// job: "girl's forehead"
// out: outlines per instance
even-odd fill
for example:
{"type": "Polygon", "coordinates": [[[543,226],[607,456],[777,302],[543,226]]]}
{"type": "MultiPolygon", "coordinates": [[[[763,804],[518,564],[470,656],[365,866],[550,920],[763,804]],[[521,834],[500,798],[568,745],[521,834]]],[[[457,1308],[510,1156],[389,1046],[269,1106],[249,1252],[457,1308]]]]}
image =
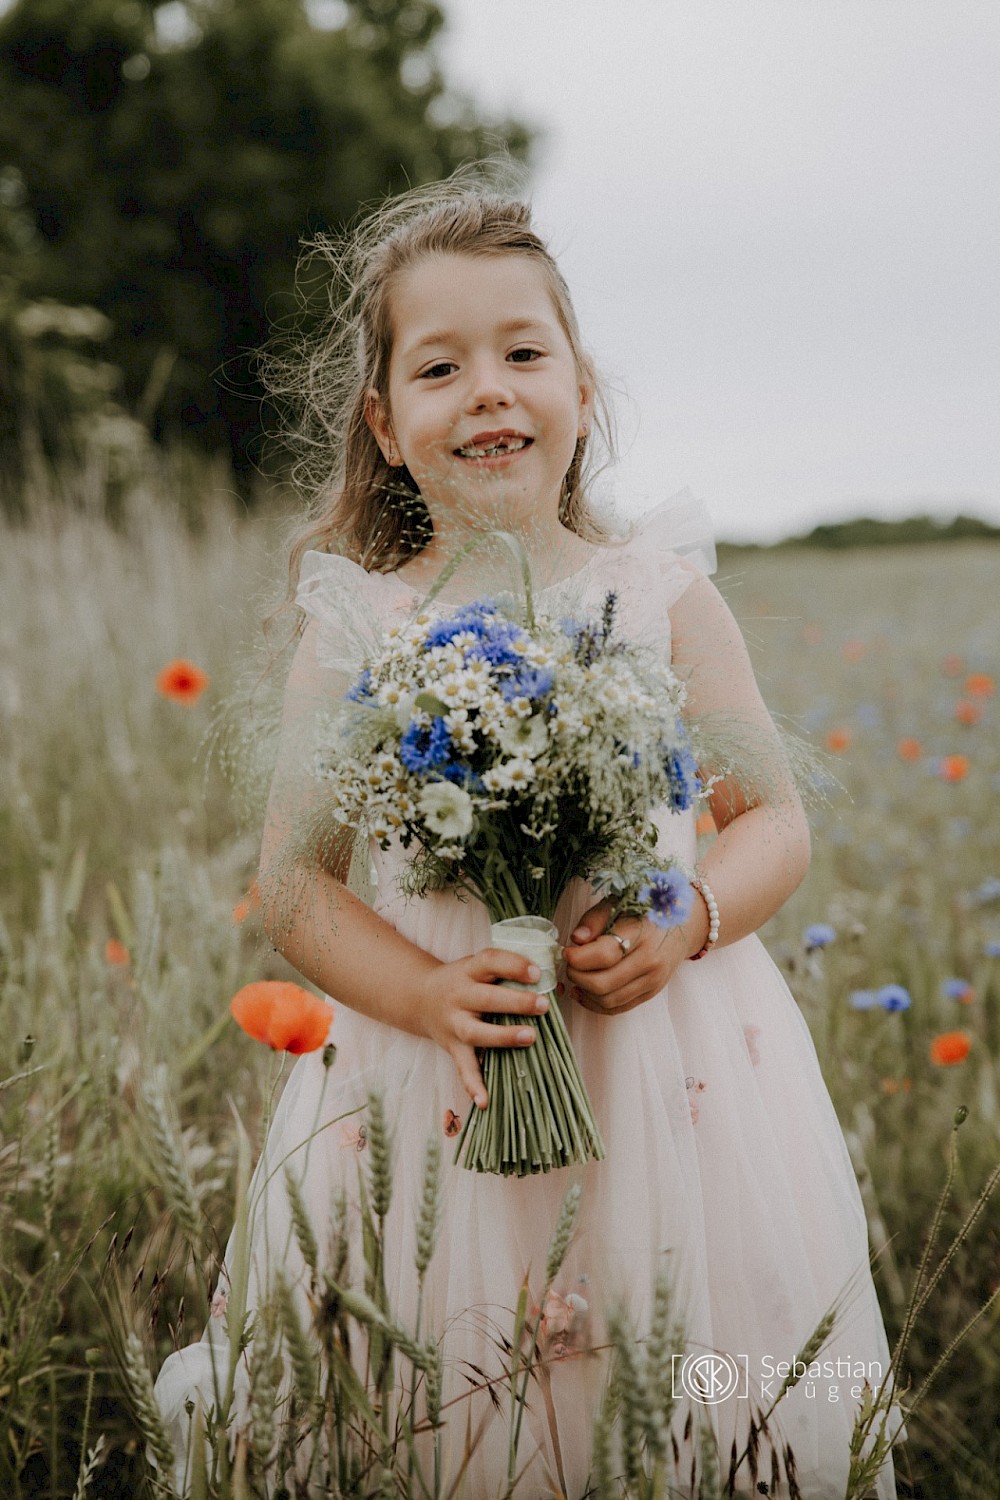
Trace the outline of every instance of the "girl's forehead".
{"type": "Polygon", "coordinates": [[[443,253],[425,256],[396,277],[389,299],[394,353],[404,357],[427,344],[443,341],[447,336],[461,338],[502,326],[550,329],[562,335],[561,322],[554,304],[550,280],[541,264],[531,256],[512,252],[485,256],[443,253]]]}

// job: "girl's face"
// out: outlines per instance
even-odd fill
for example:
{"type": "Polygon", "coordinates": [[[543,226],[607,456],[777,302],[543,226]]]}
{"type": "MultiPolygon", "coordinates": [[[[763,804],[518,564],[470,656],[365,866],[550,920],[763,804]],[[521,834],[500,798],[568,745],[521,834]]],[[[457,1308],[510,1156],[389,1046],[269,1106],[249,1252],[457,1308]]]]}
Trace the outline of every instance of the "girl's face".
{"type": "Polygon", "coordinates": [[[368,422],[389,465],[405,464],[429,505],[480,515],[485,507],[507,522],[549,514],[556,519],[562,484],[590,415],[590,395],[554,307],[543,269],[527,255],[509,254],[480,257],[444,253],[424,258],[400,277],[391,301],[392,337],[387,410],[373,392],[369,401],[368,422]]]}

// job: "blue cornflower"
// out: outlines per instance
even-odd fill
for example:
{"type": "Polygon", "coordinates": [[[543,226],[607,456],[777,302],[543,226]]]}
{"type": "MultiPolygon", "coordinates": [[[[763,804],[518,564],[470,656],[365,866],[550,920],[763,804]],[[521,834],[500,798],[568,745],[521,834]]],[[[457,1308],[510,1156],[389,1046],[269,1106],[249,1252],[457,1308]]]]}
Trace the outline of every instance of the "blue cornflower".
{"type": "Polygon", "coordinates": [[[849,1001],[852,1008],[859,1010],[870,1010],[878,1003],[878,991],[864,989],[851,991],[849,1001]]]}
{"type": "MultiPolygon", "coordinates": [[[[446,616],[434,622],[429,626],[426,638],[427,648],[448,644],[457,634],[469,632],[482,636],[488,634],[497,622],[495,600],[487,598],[459,606],[446,616]]],[[[510,622],[500,621],[506,625],[510,622]]]]}
{"type": "Polygon", "coordinates": [[[802,942],[807,952],[824,948],[834,942],[837,935],[834,927],[824,923],[816,923],[807,926],[802,935],[802,942]]]}
{"type": "Polygon", "coordinates": [[[946,998],[956,1000],[963,1000],[972,993],[972,985],[966,980],[954,977],[943,980],[941,986],[941,993],[946,998]]]}
{"type": "Polygon", "coordinates": [[[517,697],[525,697],[531,700],[535,700],[545,697],[551,692],[555,676],[549,668],[536,668],[525,665],[517,671],[500,681],[501,696],[508,702],[517,697]]]}
{"type": "Polygon", "coordinates": [[[672,869],[667,871],[648,869],[645,873],[647,882],[638,891],[638,900],[648,907],[648,919],[661,928],[671,928],[683,922],[690,913],[693,902],[693,889],[687,878],[678,870],[672,869]]]}
{"type": "Polygon", "coordinates": [[[482,631],[476,643],[466,649],[466,660],[482,659],[494,666],[519,666],[523,664],[523,654],[514,649],[514,645],[524,639],[523,632],[514,624],[503,619],[491,622],[489,629],[482,631]]]}
{"type": "Polygon", "coordinates": [[[911,997],[907,989],[897,984],[890,984],[881,987],[877,992],[876,998],[879,1005],[884,1009],[890,1011],[897,1011],[909,1009],[912,1003],[911,997]]]}
{"type": "Polygon", "coordinates": [[[441,716],[433,717],[430,727],[424,727],[411,722],[401,739],[399,754],[401,760],[409,771],[420,772],[442,767],[450,761],[453,749],[451,737],[441,716]]]}
{"type": "Polygon", "coordinates": [[[347,700],[357,702],[363,701],[371,696],[370,687],[372,674],[370,669],[366,668],[362,672],[357,680],[344,695],[347,700]]]}
{"type": "Polygon", "coordinates": [[[451,761],[440,768],[443,779],[455,784],[463,786],[468,792],[476,792],[484,790],[481,776],[473,770],[467,763],[460,761],[451,761]]]}
{"type": "Polygon", "coordinates": [[[976,902],[980,904],[987,904],[1000,899],[1000,878],[994,877],[987,877],[977,888],[974,894],[976,902]]]}
{"type": "Polygon", "coordinates": [[[1000,957],[1000,940],[991,939],[984,942],[983,952],[985,957],[992,958],[996,958],[1000,957]]]}
{"type": "Polygon", "coordinates": [[[690,807],[694,798],[700,790],[700,783],[696,761],[688,745],[682,745],[668,751],[664,757],[664,769],[670,780],[670,788],[668,802],[672,810],[681,811],[690,807]]]}

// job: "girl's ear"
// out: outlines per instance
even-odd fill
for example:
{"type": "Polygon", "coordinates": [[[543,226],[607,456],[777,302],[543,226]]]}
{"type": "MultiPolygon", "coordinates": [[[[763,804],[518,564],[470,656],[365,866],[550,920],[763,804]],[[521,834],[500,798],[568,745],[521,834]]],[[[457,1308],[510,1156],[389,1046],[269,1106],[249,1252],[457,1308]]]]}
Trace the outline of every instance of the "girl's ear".
{"type": "Polygon", "coordinates": [[[578,363],[579,383],[578,387],[579,399],[578,439],[583,439],[589,434],[593,426],[594,408],[594,399],[596,387],[596,373],[589,357],[585,353],[578,363]]]}
{"type": "Polygon", "coordinates": [[[593,411],[593,389],[589,384],[581,383],[579,387],[580,407],[578,426],[578,438],[583,438],[588,435],[592,427],[593,411]]]}
{"type": "Polygon", "coordinates": [[[403,462],[395,442],[390,421],[381,397],[376,390],[370,389],[365,395],[364,414],[365,420],[374,437],[387,464],[392,467],[399,467],[403,462]]]}

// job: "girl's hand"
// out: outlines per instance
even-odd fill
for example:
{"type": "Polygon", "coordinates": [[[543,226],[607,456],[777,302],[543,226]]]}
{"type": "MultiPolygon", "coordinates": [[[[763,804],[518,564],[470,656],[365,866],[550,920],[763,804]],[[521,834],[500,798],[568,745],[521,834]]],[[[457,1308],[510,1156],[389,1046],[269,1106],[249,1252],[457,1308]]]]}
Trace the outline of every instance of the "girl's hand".
{"type": "Polygon", "coordinates": [[[707,912],[702,901],[695,902],[688,922],[666,930],[643,918],[621,917],[615,921],[613,931],[630,943],[630,951],[625,955],[617,941],[606,933],[612,903],[606,900],[588,910],[571,936],[575,941],[563,949],[568,980],[575,986],[574,997],[586,1010],[603,1015],[624,1013],[647,1001],[663,989],[681,962],[698,949],[705,936],[697,937],[697,923],[704,918],[707,936],[707,912]]]}
{"type": "Polygon", "coordinates": [[[462,1085],[476,1105],[485,1110],[488,1098],[476,1050],[530,1046],[536,1038],[535,1028],[490,1024],[481,1013],[537,1016],[548,1009],[548,996],[496,985],[497,979],[508,979],[531,984],[540,978],[540,969],[519,954],[489,947],[475,954],[428,970],[416,985],[416,999],[426,1035],[452,1056],[462,1085]]]}

